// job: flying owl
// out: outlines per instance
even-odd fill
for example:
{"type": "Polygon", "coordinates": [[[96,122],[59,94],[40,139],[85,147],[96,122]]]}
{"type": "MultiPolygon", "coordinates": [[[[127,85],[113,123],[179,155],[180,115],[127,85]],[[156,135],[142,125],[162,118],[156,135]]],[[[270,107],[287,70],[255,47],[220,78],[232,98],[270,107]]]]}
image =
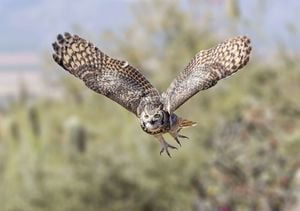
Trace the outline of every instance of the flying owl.
{"type": "Polygon", "coordinates": [[[178,133],[183,128],[194,126],[196,123],[177,116],[174,112],[182,105],[194,95],[200,91],[205,90],[217,84],[218,81],[231,75],[246,65],[249,60],[251,50],[250,39],[245,36],[239,36],[225,41],[210,49],[201,51],[195,55],[182,72],[175,78],[166,91],[161,94],[141,73],[138,69],[132,66],[126,61],[119,60],[112,58],[104,53],[91,43],[80,37],[69,33],[66,33],[57,35],[57,41],[53,43],[54,52],[53,57],[58,64],[70,73],[83,81],[85,85],[94,91],[111,99],[119,104],[134,114],[139,118],[141,128],[147,133],[153,135],[159,142],[161,146],[160,154],[165,151],[170,158],[171,156],[168,148],[177,149],[176,147],[166,142],[162,135],[169,133],[181,147],[180,138],[188,138],[178,133]]]}

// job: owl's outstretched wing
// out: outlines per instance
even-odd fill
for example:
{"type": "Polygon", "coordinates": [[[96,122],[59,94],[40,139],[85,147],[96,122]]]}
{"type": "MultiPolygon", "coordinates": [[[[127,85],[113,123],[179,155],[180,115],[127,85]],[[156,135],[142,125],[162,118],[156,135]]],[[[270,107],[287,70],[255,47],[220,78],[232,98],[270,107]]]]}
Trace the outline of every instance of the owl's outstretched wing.
{"type": "Polygon", "coordinates": [[[162,95],[165,110],[167,110],[171,113],[173,112],[190,98],[198,92],[209,88],[215,85],[218,81],[231,75],[246,65],[249,60],[250,52],[251,52],[250,39],[244,36],[238,36],[240,37],[233,38],[221,43],[215,47],[210,49],[201,51],[195,55],[186,67],[173,81],[168,88],[162,95]]]}
{"type": "Polygon", "coordinates": [[[54,60],[67,71],[84,81],[85,85],[94,91],[103,95],[113,100],[138,116],[138,107],[143,99],[152,98],[159,98],[159,93],[141,73],[137,69],[130,65],[125,61],[114,59],[105,54],[92,44],[76,35],[72,35],[66,32],[64,35],[57,35],[57,42],[53,43],[53,48],[55,52],[53,55],[54,60]]]}

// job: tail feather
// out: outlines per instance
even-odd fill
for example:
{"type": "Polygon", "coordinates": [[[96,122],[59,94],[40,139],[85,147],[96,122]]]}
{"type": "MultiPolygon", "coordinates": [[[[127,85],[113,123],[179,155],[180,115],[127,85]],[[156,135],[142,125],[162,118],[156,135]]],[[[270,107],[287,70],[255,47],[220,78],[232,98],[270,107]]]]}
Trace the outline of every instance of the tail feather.
{"type": "Polygon", "coordinates": [[[180,128],[185,128],[189,127],[196,126],[197,123],[186,119],[179,119],[179,124],[178,124],[180,128]]]}

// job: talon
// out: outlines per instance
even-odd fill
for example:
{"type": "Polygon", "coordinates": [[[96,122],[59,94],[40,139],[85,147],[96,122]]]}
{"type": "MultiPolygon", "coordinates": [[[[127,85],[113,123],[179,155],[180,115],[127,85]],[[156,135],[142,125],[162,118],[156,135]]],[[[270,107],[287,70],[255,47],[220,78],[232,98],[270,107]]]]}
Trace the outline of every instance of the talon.
{"type": "Polygon", "coordinates": [[[177,147],[171,145],[166,142],[168,144],[166,149],[167,155],[171,158],[172,158],[171,154],[169,152],[168,147],[173,148],[171,149],[176,149],[177,151],[177,147]]]}
{"type": "Polygon", "coordinates": [[[164,148],[163,147],[160,151],[160,155],[164,152],[164,148]]]}
{"type": "Polygon", "coordinates": [[[178,137],[181,138],[189,139],[189,137],[182,135],[178,134],[178,137]]]}
{"type": "Polygon", "coordinates": [[[167,154],[170,158],[172,158],[168,150],[166,150],[167,154]]]}
{"type": "Polygon", "coordinates": [[[177,151],[177,147],[173,146],[169,144],[168,143],[168,147],[173,148],[171,149],[176,149],[177,151]]]}
{"type": "Polygon", "coordinates": [[[167,154],[170,158],[172,158],[170,153],[168,149],[169,148],[173,149],[177,149],[177,147],[176,147],[172,145],[171,145],[165,141],[163,141],[165,140],[161,141],[161,145],[160,156],[165,150],[167,154]]]}
{"type": "Polygon", "coordinates": [[[180,146],[181,147],[182,146],[181,143],[178,138],[190,139],[186,136],[182,135],[181,135],[177,133],[178,134],[174,134],[170,133],[171,135],[180,146]]]}
{"type": "Polygon", "coordinates": [[[173,138],[177,141],[176,142],[180,145],[180,148],[182,146],[178,138],[176,137],[173,138]]]}

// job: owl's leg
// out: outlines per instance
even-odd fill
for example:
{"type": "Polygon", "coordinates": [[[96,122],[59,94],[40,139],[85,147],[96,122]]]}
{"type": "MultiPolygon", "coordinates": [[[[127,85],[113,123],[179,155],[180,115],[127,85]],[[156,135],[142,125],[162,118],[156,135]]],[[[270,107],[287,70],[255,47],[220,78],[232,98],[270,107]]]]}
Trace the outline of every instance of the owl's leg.
{"type": "Polygon", "coordinates": [[[176,116],[175,117],[170,119],[171,125],[171,129],[168,131],[170,135],[174,138],[177,143],[181,146],[181,141],[180,143],[179,138],[182,138],[189,139],[188,137],[180,134],[178,133],[182,130],[180,129],[191,127],[196,125],[196,122],[195,122],[185,119],[178,117],[174,114],[172,114],[172,117],[176,116]]]}
{"type": "Polygon", "coordinates": [[[165,150],[167,154],[171,159],[171,156],[169,152],[168,148],[175,149],[177,149],[177,147],[171,145],[167,142],[165,140],[162,135],[157,136],[155,137],[159,140],[161,147],[160,154],[162,154],[165,150]]]}

